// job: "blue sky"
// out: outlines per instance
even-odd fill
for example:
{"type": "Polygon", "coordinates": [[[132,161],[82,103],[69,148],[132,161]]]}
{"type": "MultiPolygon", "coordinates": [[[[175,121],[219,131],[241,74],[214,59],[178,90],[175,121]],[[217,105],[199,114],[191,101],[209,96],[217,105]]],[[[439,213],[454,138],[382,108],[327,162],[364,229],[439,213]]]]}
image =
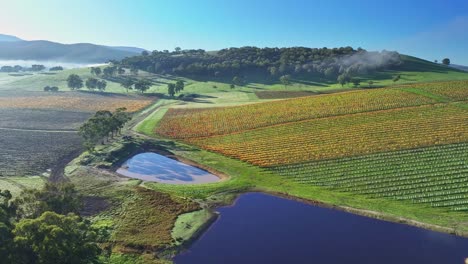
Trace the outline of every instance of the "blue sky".
{"type": "Polygon", "coordinates": [[[287,0],[195,0],[191,1],[175,0],[82,0],[78,1],[52,0],[10,0],[0,6],[0,33],[15,35],[28,40],[37,39],[45,39],[65,43],[88,42],[99,44],[137,46],[152,50],[172,49],[178,46],[185,48],[202,48],[208,50],[239,46],[279,47],[288,46],[328,47],[346,46],[361,47],[370,50],[394,50],[432,60],[448,57],[455,63],[468,65],[468,1],[458,0],[433,1],[429,0],[360,1],[342,0],[287,0]]]}

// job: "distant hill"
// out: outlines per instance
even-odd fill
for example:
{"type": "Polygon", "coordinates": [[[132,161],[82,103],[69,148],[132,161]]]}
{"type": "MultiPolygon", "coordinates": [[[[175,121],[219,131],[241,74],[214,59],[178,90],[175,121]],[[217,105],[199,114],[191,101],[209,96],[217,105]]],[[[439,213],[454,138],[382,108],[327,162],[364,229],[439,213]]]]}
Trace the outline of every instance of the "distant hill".
{"type": "Polygon", "coordinates": [[[25,41],[14,36],[4,35],[0,34],[0,60],[22,60],[45,61],[51,61],[77,63],[104,63],[110,60],[120,60],[129,57],[141,54],[144,49],[133,47],[112,47],[87,43],[69,44],[64,44],[43,40],[25,41]]]}
{"type": "Polygon", "coordinates": [[[23,40],[15,36],[0,34],[0,42],[10,42],[23,41],[23,40]]]}
{"type": "Polygon", "coordinates": [[[460,65],[451,64],[450,67],[460,70],[468,72],[468,66],[464,66],[460,65]]]}
{"type": "Polygon", "coordinates": [[[141,52],[146,51],[145,49],[136,47],[132,47],[118,46],[110,46],[110,48],[123,51],[131,52],[141,54],[141,52]]]}

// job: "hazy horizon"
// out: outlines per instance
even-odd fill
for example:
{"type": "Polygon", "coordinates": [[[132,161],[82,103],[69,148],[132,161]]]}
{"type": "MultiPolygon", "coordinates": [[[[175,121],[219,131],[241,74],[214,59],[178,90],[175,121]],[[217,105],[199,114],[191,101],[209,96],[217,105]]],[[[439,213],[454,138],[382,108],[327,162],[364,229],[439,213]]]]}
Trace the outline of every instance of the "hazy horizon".
{"type": "Polygon", "coordinates": [[[241,0],[234,3],[221,3],[211,0],[203,0],[196,3],[189,1],[157,1],[143,0],[136,3],[124,0],[95,2],[90,0],[65,2],[56,0],[32,1],[20,0],[3,4],[0,13],[0,23],[9,26],[0,30],[2,34],[13,35],[26,40],[46,40],[68,44],[73,43],[92,43],[101,45],[138,47],[150,50],[172,50],[176,47],[187,49],[219,50],[223,48],[247,46],[268,47],[290,47],[294,46],[317,47],[331,47],[350,46],[356,48],[361,47],[370,51],[393,50],[432,61],[449,57],[454,64],[468,65],[468,57],[463,48],[468,45],[468,3],[459,0],[449,1],[394,1],[390,3],[383,1],[309,1],[295,0],[286,2],[254,1],[241,0]]]}

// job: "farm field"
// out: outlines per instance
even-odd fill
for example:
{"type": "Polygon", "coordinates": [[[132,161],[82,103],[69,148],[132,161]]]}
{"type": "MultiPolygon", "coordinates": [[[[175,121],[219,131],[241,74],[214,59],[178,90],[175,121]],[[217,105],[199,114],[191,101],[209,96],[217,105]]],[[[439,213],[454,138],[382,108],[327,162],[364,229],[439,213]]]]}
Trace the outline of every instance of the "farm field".
{"type": "Polygon", "coordinates": [[[258,104],[254,104],[238,107],[231,107],[211,109],[170,109],[163,119],[157,130],[159,134],[175,138],[183,138],[202,137],[225,134],[285,123],[325,117],[380,110],[437,103],[437,100],[420,95],[395,89],[377,89],[371,90],[347,92],[330,95],[313,96],[258,104]]]}
{"type": "Polygon", "coordinates": [[[151,104],[155,99],[155,98],[139,96],[126,96],[117,94],[77,92],[73,92],[48,94],[43,92],[32,92],[28,93],[14,94],[4,93],[0,93],[0,108],[42,109],[62,109],[80,111],[93,112],[101,110],[108,110],[112,111],[120,107],[125,107],[130,112],[135,112],[151,104]]]}
{"type": "Polygon", "coordinates": [[[2,148],[0,150],[0,176],[25,176],[40,175],[48,170],[53,170],[59,163],[63,163],[63,158],[72,155],[76,155],[83,151],[82,140],[78,133],[78,128],[95,112],[99,110],[108,110],[113,111],[118,108],[124,107],[131,112],[139,111],[153,103],[157,98],[153,96],[130,95],[106,93],[72,92],[49,93],[33,91],[4,91],[0,92],[0,139],[2,148]]]}
{"type": "Polygon", "coordinates": [[[81,142],[81,138],[76,132],[44,131],[33,131],[9,129],[3,130],[0,130],[0,143],[2,147],[0,151],[0,176],[15,176],[38,175],[53,167],[61,158],[74,152],[82,150],[81,142]]]}
{"type": "Polygon", "coordinates": [[[191,139],[187,141],[208,150],[214,151],[243,160],[258,166],[269,166],[283,164],[298,163],[310,160],[321,160],[354,156],[380,152],[462,142],[468,141],[468,111],[453,104],[431,105],[364,113],[317,119],[251,130],[245,132],[221,136],[191,139]]]}
{"type": "MultiPolygon", "coordinates": [[[[414,204],[429,214],[432,210],[452,212],[463,212],[468,210],[467,169],[468,116],[466,98],[468,81],[453,81],[393,86],[388,88],[319,95],[232,107],[195,109],[191,108],[170,108],[155,126],[155,132],[164,137],[176,139],[205,150],[242,161],[261,169],[263,177],[274,179],[278,175],[287,182],[295,183],[306,188],[319,188],[346,195],[357,195],[366,199],[387,200],[407,206],[414,204]]],[[[199,193],[196,189],[185,187],[183,193],[199,193]]],[[[310,197],[308,193],[300,191],[296,195],[310,197]]],[[[225,183],[223,188],[238,188],[225,183]]],[[[211,187],[200,192],[214,192],[211,187]]],[[[256,186],[271,186],[265,182],[256,186]]],[[[346,199],[351,205],[355,202],[346,199]]],[[[168,188],[173,191],[179,188],[168,188]]]]}
{"type": "Polygon", "coordinates": [[[276,166],[269,169],[300,184],[320,186],[334,190],[362,194],[375,198],[387,198],[397,200],[404,200],[457,211],[468,211],[468,143],[455,144],[383,153],[331,160],[276,166]]]}

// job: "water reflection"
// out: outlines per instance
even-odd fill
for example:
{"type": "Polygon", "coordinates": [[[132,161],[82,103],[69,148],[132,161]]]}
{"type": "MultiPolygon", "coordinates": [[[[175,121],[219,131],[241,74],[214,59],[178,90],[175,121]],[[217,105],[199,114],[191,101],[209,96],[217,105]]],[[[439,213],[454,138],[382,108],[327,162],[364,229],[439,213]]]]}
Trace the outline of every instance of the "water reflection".
{"type": "Polygon", "coordinates": [[[327,208],[319,207],[260,193],[248,193],[241,196],[233,206],[217,208],[221,217],[186,251],[174,258],[175,264],[202,263],[244,264],[255,263],[309,263],[332,264],[340,263],[353,264],[422,264],[463,263],[468,254],[468,239],[405,225],[382,221],[327,208]]]}
{"type": "Polygon", "coordinates": [[[135,156],[128,160],[122,167],[117,170],[117,173],[129,177],[143,180],[174,184],[183,184],[206,183],[219,181],[220,179],[216,176],[206,171],[180,162],[155,153],[143,153],[135,156]]]}

